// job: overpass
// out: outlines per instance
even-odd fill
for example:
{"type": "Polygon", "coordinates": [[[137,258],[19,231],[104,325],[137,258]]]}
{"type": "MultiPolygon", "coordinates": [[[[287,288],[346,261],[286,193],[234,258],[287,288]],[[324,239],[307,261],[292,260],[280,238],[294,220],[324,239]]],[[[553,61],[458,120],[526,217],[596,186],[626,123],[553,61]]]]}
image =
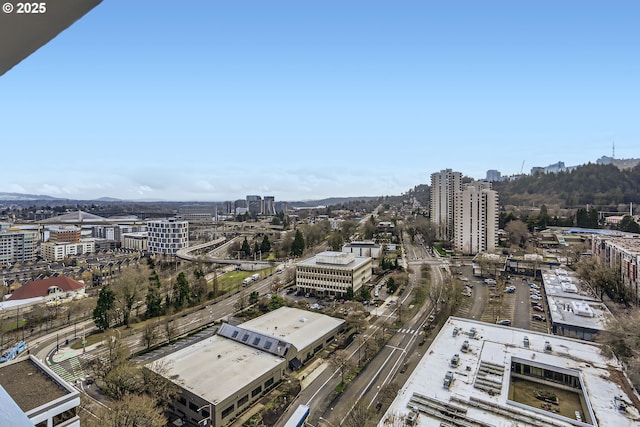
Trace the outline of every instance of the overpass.
{"type": "MultiPolygon", "coordinates": [[[[226,237],[221,237],[211,241],[181,249],[177,251],[176,256],[177,257],[184,260],[220,264],[251,265],[250,270],[272,267],[279,263],[276,261],[268,261],[256,260],[252,261],[248,260],[219,258],[209,255],[193,255],[192,252],[216,246],[225,241],[226,237]]],[[[226,243],[231,243],[233,240],[226,243]]]]}

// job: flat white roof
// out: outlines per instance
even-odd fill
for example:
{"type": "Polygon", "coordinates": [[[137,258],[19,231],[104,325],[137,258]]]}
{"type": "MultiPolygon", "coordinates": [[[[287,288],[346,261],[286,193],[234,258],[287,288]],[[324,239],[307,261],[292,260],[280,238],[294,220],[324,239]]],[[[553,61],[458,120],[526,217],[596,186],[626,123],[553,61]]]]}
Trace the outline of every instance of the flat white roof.
{"type": "Polygon", "coordinates": [[[371,258],[369,257],[363,257],[353,256],[353,260],[345,264],[321,262],[324,259],[329,259],[333,257],[337,260],[353,254],[341,252],[336,252],[326,251],[328,252],[323,252],[312,257],[296,263],[296,266],[316,267],[329,268],[337,270],[356,270],[361,266],[367,262],[370,262],[371,258]],[[318,260],[322,260],[319,263],[318,260]]]}
{"type": "MultiPolygon", "coordinates": [[[[235,394],[241,389],[263,375],[272,371],[280,365],[284,365],[285,359],[270,354],[219,336],[213,336],[161,358],[157,361],[168,367],[168,371],[162,374],[184,388],[210,402],[216,404],[235,394]]],[[[153,369],[155,363],[151,362],[147,367],[153,369]]]]}
{"type": "Polygon", "coordinates": [[[541,409],[540,405],[534,407],[511,401],[509,391],[512,360],[576,376],[581,380],[582,388],[598,426],[632,427],[640,424],[640,415],[635,407],[640,406],[640,399],[625,382],[620,365],[616,360],[606,359],[601,355],[599,346],[593,343],[460,318],[450,317],[445,324],[379,423],[380,427],[391,425],[404,425],[404,420],[411,412],[410,407],[437,408],[432,415],[420,412],[414,425],[439,427],[442,423],[449,425],[437,416],[457,412],[458,416],[476,422],[468,425],[489,426],[540,425],[549,426],[585,426],[594,425],[572,419],[541,409]],[[617,409],[614,396],[620,396],[627,404],[625,413],[617,409]],[[446,371],[453,372],[453,381],[449,389],[443,386],[446,371]],[[450,360],[455,353],[461,358],[457,367],[450,367],[450,360]],[[469,343],[469,352],[462,352],[460,348],[466,339],[469,343]],[[468,332],[473,328],[478,331],[473,339],[468,332]],[[551,351],[545,352],[545,342],[550,343],[551,351]],[[529,342],[528,348],[523,345],[525,336],[529,342]],[[458,328],[460,332],[453,337],[454,328],[458,328]],[[490,395],[488,388],[494,389],[490,395]]]}
{"type": "Polygon", "coordinates": [[[542,274],[551,320],[555,323],[574,326],[596,330],[602,330],[606,329],[607,322],[612,318],[611,314],[604,304],[583,288],[575,273],[558,269],[553,271],[543,272],[542,274]],[[574,286],[577,292],[566,292],[574,286]]]}
{"type": "Polygon", "coordinates": [[[297,350],[301,350],[312,344],[324,335],[341,326],[344,322],[344,320],[334,318],[323,314],[290,307],[283,307],[241,324],[242,328],[257,332],[264,335],[270,335],[287,342],[295,346],[297,350]]]}

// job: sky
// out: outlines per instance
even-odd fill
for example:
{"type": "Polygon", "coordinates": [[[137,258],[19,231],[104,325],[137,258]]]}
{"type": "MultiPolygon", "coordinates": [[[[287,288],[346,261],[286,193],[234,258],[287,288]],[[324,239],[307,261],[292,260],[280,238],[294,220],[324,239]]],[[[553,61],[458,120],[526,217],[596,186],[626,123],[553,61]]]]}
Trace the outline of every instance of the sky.
{"type": "Polygon", "coordinates": [[[308,200],[332,197],[398,195],[420,184],[429,184],[431,174],[447,167],[479,180],[492,168],[509,175],[562,161],[568,166],[594,162],[603,155],[625,158],[640,158],[640,1],[529,1],[227,0],[106,0],[31,56],[0,77],[0,192],[16,192],[85,200],[106,197],[134,200],[207,201],[235,200],[253,194],[274,196],[278,200],[308,200]]]}

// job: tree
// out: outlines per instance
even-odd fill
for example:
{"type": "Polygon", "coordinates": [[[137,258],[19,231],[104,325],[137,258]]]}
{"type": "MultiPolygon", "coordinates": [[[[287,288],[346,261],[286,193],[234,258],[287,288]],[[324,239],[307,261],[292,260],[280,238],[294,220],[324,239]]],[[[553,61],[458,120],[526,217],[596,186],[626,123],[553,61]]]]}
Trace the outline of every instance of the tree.
{"type": "Polygon", "coordinates": [[[173,320],[169,318],[168,318],[163,322],[165,337],[166,335],[166,337],[170,344],[176,336],[178,332],[173,320]]]}
{"type": "Polygon", "coordinates": [[[119,279],[114,282],[113,289],[118,307],[121,311],[122,318],[122,322],[125,326],[129,327],[131,313],[135,304],[140,300],[145,291],[149,276],[146,267],[139,266],[132,269],[128,269],[123,272],[119,279]]]}
{"type": "Polygon", "coordinates": [[[174,284],[173,297],[173,305],[176,310],[181,310],[189,302],[191,293],[189,283],[184,272],[180,272],[178,275],[174,284]]]}
{"type": "Polygon", "coordinates": [[[137,368],[129,363],[123,363],[110,370],[104,379],[102,389],[107,395],[117,400],[121,400],[127,395],[140,393],[143,385],[137,368]]]}
{"type": "Polygon", "coordinates": [[[340,251],[343,245],[344,241],[342,234],[338,231],[335,231],[330,234],[328,241],[329,246],[330,246],[333,251],[340,251]]]}
{"type": "Polygon", "coordinates": [[[386,286],[389,294],[394,294],[397,289],[397,285],[394,278],[392,277],[390,277],[386,282],[386,286]]]}
{"type": "Polygon", "coordinates": [[[292,244],[291,245],[291,254],[294,256],[298,257],[302,255],[305,247],[305,241],[303,236],[300,230],[296,230],[295,236],[292,244]]]}
{"type": "Polygon", "coordinates": [[[260,252],[260,246],[259,246],[257,241],[255,241],[254,244],[253,254],[256,255],[260,252]]]}
{"type": "Polygon", "coordinates": [[[154,269],[149,279],[149,285],[147,290],[147,294],[145,298],[146,308],[145,316],[147,319],[157,317],[163,314],[162,299],[162,287],[159,276],[154,269]]]}
{"type": "Polygon", "coordinates": [[[341,425],[348,427],[367,427],[375,424],[373,422],[373,415],[371,411],[367,408],[367,403],[364,399],[360,399],[357,403],[353,404],[348,412],[341,425]]]}
{"type": "Polygon", "coordinates": [[[340,371],[341,379],[341,384],[344,384],[345,373],[349,372],[349,370],[353,368],[353,361],[348,351],[344,350],[337,350],[329,360],[331,365],[335,368],[340,371]]]}
{"type": "Polygon", "coordinates": [[[147,350],[153,345],[158,338],[158,333],[157,324],[152,324],[151,322],[147,322],[142,332],[141,343],[145,346],[147,350]]]}
{"type": "Polygon", "coordinates": [[[115,295],[107,284],[100,290],[97,303],[93,313],[94,322],[99,329],[103,331],[107,330],[110,326],[111,311],[113,310],[115,301],[115,295]]]}
{"type": "Polygon", "coordinates": [[[354,290],[352,286],[348,286],[346,290],[345,297],[346,300],[352,300],[354,297],[354,290]]]}
{"type": "Polygon", "coordinates": [[[263,256],[267,256],[271,250],[271,243],[269,240],[268,236],[265,234],[262,241],[260,246],[260,250],[263,256]]]}
{"type": "Polygon", "coordinates": [[[167,425],[168,420],[164,417],[162,408],[158,407],[154,398],[146,395],[126,395],[128,396],[108,407],[99,407],[96,420],[88,416],[87,421],[89,427],[107,426],[110,427],[162,427],[167,425]]]}
{"type": "Polygon", "coordinates": [[[519,220],[513,220],[508,222],[505,228],[505,230],[509,236],[509,240],[512,245],[516,245],[522,248],[526,248],[527,244],[527,240],[529,235],[529,231],[527,225],[523,221],[519,220]]]}
{"type": "Polygon", "coordinates": [[[632,216],[628,215],[624,215],[622,219],[618,225],[618,227],[621,231],[633,233],[640,233],[640,225],[636,222],[632,216]]]}
{"type": "Polygon", "coordinates": [[[248,241],[246,237],[245,237],[242,244],[240,251],[242,252],[244,257],[249,257],[251,254],[251,249],[248,241]]]}

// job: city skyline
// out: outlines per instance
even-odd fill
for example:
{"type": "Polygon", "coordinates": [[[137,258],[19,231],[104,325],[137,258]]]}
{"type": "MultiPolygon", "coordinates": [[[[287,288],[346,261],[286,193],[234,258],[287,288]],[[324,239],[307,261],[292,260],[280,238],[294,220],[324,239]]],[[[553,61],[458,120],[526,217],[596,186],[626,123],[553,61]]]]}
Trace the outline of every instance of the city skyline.
{"type": "Polygon", "coordinates": [[[640,135],[636,118],[640,100],[640,57],[636,54],[640,31],[635,21],[640,5],[631,1],[611,2],[427,2],[353,1],[193,2],[187,3],[107,0],[0,78],[0,120],[5,158],[0,191],[82,200],[110,197],[126,200],[207,201],[233,200],[249,194],[273,195],[276,200],[306,200],[333,197],[398,195],[417,185],[429,183],[429,174],[448,168],[480,180],[490,168],[510,175],[560,161],[571,167],[611,155],[614,142],[616,158],[640,157],[636,149],[640,135]]]}

